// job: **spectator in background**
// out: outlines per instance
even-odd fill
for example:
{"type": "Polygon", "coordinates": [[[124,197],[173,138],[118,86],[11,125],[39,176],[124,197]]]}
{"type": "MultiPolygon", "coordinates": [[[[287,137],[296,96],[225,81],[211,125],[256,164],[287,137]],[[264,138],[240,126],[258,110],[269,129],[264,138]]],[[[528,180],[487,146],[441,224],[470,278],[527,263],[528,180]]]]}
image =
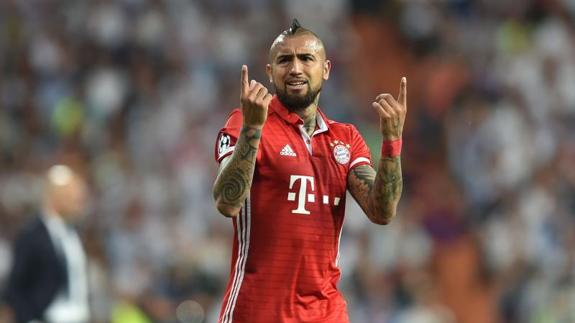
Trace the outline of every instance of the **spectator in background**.
{"type": "Polygon", "coordinates": [[[44,189],[44,198],[42,208],[29,224],[24,227],[17,237],[13,249],[13,264],[4,295],[6,320],[22,323],[38,320],[54,323],[81,323],[89,321],[89,313],[86,262],[86,255],[73,225],[79,218],[86,206],[87,188],[84,179],[67,166],[57,165],[50,168],[47,174],[44,189]]]}

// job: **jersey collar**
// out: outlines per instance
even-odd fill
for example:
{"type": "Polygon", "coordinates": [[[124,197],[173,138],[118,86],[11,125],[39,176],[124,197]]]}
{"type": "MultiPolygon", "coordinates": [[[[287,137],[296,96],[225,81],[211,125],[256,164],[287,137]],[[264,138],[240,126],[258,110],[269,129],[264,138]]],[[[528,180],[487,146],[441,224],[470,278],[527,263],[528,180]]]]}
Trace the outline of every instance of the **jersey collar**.
{"type": "MultiPolygon", "coordinates": [[[[282,104],[275,95],[270,103],[270,108],[276,113],[283,119],[290,124],[295,125],[302,125],[303,121],[297,113],[291,112],[282,104]]],[[[329,124],[328,120],[324,113],[318,108],[318,113],[316,117],[318,128],[316,131],[316,133],[324,132],[329,130],[328,124],[329,124]]]]}

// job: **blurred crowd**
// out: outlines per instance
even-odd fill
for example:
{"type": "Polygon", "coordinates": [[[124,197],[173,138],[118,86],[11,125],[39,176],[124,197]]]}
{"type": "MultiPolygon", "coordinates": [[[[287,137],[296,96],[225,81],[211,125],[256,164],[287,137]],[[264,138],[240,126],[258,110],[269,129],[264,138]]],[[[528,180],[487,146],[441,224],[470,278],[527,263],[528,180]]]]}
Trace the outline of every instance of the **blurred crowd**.
{"type": "Polygon", "coordinates": [[[352,322],[379,323],[530,323],[575,322],[575,58],[575,2],[571,0],[412,0],[383,1],[359,0],[226,1],[222,0],[83,0],[0,1],[0,289],[12,259],[10,245],[19,227],[37,211],[42,173],[55,162],[67,163],[89,178],[92,199],[80,229],[89,257],[93,322],[135,323],[146,322],[215,322],[229,271],[233,232],[230,220],[216,213],[210,192],[217,169],[213,154],[215,138],[228,113],[238,105],[241,64],[249,65],[251,77],[263,82],[270,42],[296,18],[323,39],[333,66],[331,78],[324,84],[320,105],[331,119],[356,124],[371,148],[374,161],[378,160],[380,137],[371,101],[380,92],[398,93],[400,76],[408,76],[408,109],[403,151],[404,193],[397,218],[384,228],[370,223],[349,196],[341,248],[342,290],[346,296],[352,322]]]}

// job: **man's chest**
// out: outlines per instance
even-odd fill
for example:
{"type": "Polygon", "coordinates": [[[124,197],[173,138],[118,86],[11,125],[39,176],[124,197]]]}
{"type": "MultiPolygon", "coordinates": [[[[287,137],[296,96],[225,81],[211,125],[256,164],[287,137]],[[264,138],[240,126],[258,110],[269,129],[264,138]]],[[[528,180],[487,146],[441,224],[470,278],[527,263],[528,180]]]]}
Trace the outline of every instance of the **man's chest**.
{"type": "Polygon", "coordinates": [[[296,126],[287,126],[267,127],[262,135],[256,166],[254,181],[268,193],[278,199],[286,200],[285,202],[293,204],[292,213],[308,214],[311,209],[319,209],[337,207],[345,194],[349,164],[351,156],[349,144],[345,142],[346,139],[334,132],[326,131],[307,136],[296,126]]]}

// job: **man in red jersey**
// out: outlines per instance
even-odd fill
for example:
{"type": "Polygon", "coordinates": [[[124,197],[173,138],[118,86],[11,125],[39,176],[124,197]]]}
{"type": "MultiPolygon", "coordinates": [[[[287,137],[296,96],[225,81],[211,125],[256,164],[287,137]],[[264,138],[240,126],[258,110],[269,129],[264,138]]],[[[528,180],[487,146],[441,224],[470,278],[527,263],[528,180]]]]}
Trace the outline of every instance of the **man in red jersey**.
{"type": "Polygon", "coordinates": [[[231,271],[219,319],[220,323],[324,322],[337,323],[349,322],[345,301],[336,286],[340,276],[338,265],[340,236],[344,219],[346,189],[354,197],[372,222],[386,225],[395,214],[402,190],[402,178],[400,156],[402,131],[406,113],[406,78],[402,79],[397,100],[390,94],[379,94],[372,103],[379,116],[381,133],[383,137],[382,153],[377,172],[372,168],[370,153],[362,137],[354,126],[329,120],[318,106],[322,83],[329,78],[331,65],[321,40],[294,20],[290,28],[279,35],[271,46],[266,71],[277,95],[272,96],[262,84],[249,80],[247,67],[242,65],[240,108],[233,111],[218,135],[215,152],[220,168],[213,190],[217,208],[225,216],[232,217],[235,233],[231,271]]]}

